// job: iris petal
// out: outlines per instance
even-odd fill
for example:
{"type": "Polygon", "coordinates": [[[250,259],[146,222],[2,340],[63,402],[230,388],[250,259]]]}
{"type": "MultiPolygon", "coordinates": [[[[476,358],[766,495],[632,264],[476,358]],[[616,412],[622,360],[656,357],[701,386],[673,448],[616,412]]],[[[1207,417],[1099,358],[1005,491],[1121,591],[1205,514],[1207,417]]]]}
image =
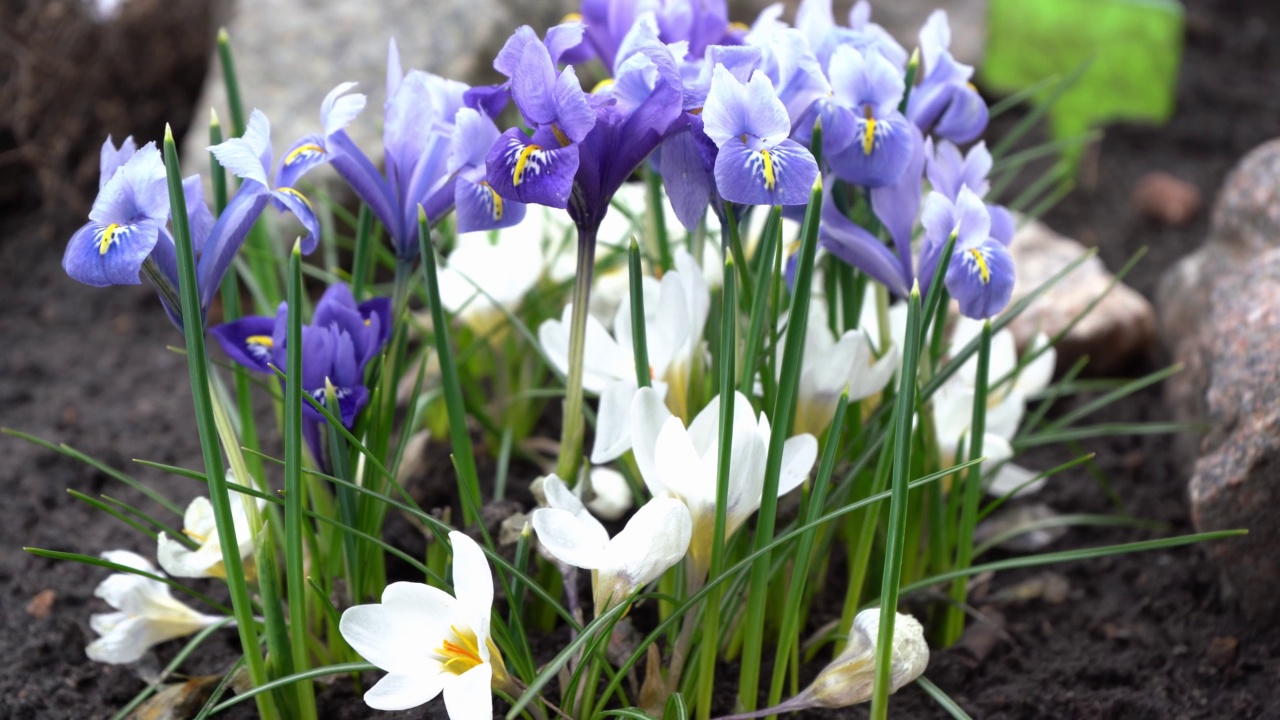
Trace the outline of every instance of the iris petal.
{"type": "Polygon", "coordinates": [[[249,369],[263,373],[272,373],[269,363],[273,363],[275,344],[272,337],[276,318],[260,316],[247,316],[238,320],[211,327],[208,331],[232,360],[249,369]]]}
{"type": "Polygon", "coordinates": [[[139,284],[139,269],[157,242],[159,227],[151,220],[141,220],[132,224],[103,224],[90,222],[76,232],[68,244],[63,260],[63,269],[74,279],[87,285],[96,286],[139,284]]]}
{"type": "Polygon", "coordinates": [[[721,195],[726,201],[754,205],[802,205],[806,203],[818,172],[816,161],[804,147],[793,141],[785,140],[772,147],[754,147],[746,141],[732,140],[721,147],[715,166],[715,178],[721,195]]]}
{"type": "Polygon", "coordinates": [[[539,146],[529,141],[518,128],[512,128],[505,132],[491,148],[486,160],[488,182],[502,197],[528,203],[535,203],[557,208],[566,208],[579,162],[578,149],[575,145],[560,148],[539,146]]]}
{"type": "Polygon", "coordinates": [[[871,187],[880,187],[891,184],[900,177],[911,160],[913,148],[911,136],[906,118],[896,111],[882,118],[855,117],[856,127],[854,141],[842,151],[829,157],[829,161],[837,176],[849,183],[871,187]]]}
{"type": "Polygon", "coordinates": [[[989,238],[979,243],[956,249],[946,275],[946,287],[959,304],[961,313],[967,317],[978,319],[993,317],[1002,311],[1008,303],[1012,293],[1014,281],[1014,269],[1012,257],[1004,246],[996,240],[989,238]]]}

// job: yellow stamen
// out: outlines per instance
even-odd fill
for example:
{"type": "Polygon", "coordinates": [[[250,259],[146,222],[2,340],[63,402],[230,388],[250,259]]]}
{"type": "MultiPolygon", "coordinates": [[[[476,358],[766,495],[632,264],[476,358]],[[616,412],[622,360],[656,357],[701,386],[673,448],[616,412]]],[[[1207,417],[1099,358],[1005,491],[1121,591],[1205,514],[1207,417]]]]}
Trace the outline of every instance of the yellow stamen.
{"type": "Polygon", "coordinates": [[[605,78],[597,83],[591,90],[591,94],[595,94],[612,87],[615,83],[614,79],[610,78],[605,78]]]}
{"type": "Polygon", "coordinates": [[[772,191],[776,185],[776,179],[771,152],[767,149],[760,149],[760,153],[763,163],[763,171],[765,178],[765,188],[772,191]]]}
{"type": "Polygon", "coordinates": [[[324,154],[324,149],[316,144],[305,144],[291,151],[284,159],[284,165],[289,165],[296,161],[298,157],[306,153],[311,152],[319,154],[324,154]]]}
{"type": "Polygon", "coordinates": [[[865,155],[870,155],[874,147],[875,135],[876,119],[870,116],[870,112],[868,110],[862,143],[863,150],[865,155]]]}
{"type": "Polygon", "coordinates": [[[121,226],[117,224],[109,224],[103,231],[99,248],[100,256],[106,254],[115,240],[115,236],[121,226]]]}
{"type": "Polygon", "coordinates": [[[570,140],[560,128],[556,125],[552,123],[551,129],[557,140],[560,143],[561,147],[566,147],[571,144],[570,140]]]}
{"type": "Polygon", "coordinates": [[[745,33],[750,31],[750,27],[744,23],[740,21],[735,21],[730,23],[729,28],[731,30],[745,33]]]}
{"type": "Polygon", "coordinates": [[[480,185],[487,189],[491,196],[493,204],[493,218],[496,222],[502,219],[504,212],[504,203],[503,199],[491,186],[487,181],[481,181],[480,185]]]}
{"type": "Polygon", "coordinates": [[[537,145],[531,144],[524,147],[517,160],[513,173],[513,185],[517,186],[521,184],[523,176],[530,158],[534,153],[543,149],[537,145]]]}
{"type": "Polygon", "coordinates": [[[291,187],[282,187],[277,190],[296,197],[302,201],[306,205],[308,209],[313,209],[312,205],[305,195],[291,187]]]}
{"type": "Polygon", "coordinates": [[[980,250],[976,248],[970,248],[969,251],[974,258],[979,268],[981,280],[985,284],[989,283],[990,279],[990,271],[984,256],[980,250]]]}
{"type": "Polygon", "coordinates": [[[257,345],[269,348],[274,346],[273,340],[271,336],[261,335],[254,335],[246,338],[246,343],[252,345],[257,345]]]}
{"type": "Polygon", "coordinates": [[[451,626],[454,637],[460,642],[456,643],[449,639],[444,639],[441,647],[437,652],[442,657],[444,669],[452,673],[460,675],[483,663],[479,653],[479,646],[474,632],[469,630],[461,631],[455,626],[451,626]]]}

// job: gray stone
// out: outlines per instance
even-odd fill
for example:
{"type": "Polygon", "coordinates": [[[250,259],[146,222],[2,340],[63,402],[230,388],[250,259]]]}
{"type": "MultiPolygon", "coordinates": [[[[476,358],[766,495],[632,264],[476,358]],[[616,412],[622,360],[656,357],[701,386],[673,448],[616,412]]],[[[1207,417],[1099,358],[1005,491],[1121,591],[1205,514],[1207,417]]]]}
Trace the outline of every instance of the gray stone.
{"type": "Polygon", "coordinates": [[[1209,237],[1199,250],[1183,259],[1165,274],[1158,291],[1161,339],[1184,370],[1166,383],[1166,397],[1177,420],[1184,422],[1202,422],[1207,414],[1205,395],[1210,379],[1205,361],[1203,332],[1210,332],[1222,323],[1215,319],[1212,327],[1205,327],[1206,319],[1210,317],[1210,300],[1216,286],[1223,278],[1236,287],[1240,274],[1262,254],[1280,245],[1280,140],[1273,140],[1253,150],[1227,178],[1214,208],[1209,237]]]}
{"type": "Polygon", "coordinates": [[[1237,596],[1245,613],[1262,623],[1280,622],[1280,560],[1275,551],[1280,545],[1280,526],[1275,521],[1275,509],[1280,501],[1280,361],[1280,248],[1254,259],[1243,273],[1219,284],[1212,293],[1208,310],[1212,323],[1198,334],[1200,359],[1209,379],[1204,401],[1209,428],[1189,488],[1194,524],[1202,531],[1247,527],[1249,535],[1208,544],[1207,548],[1219,564],[1228,590],[1237,596]]]}
{"type": "MultiPolygon", "coordinates": [[[[1080,357],[1088,355],[1090,373],[1105,374],[1119,371],[1135,358],[1150,352],[1155,340],[1155,313],[1150,303],[1140,294],[1122,283],[1117,285],[1069,331],[1057,347],[1059,367],[1068,367],[1080,357]]],[[[1010,326],[1020,348],[1025,348],[1038,331],[1052,337],[1080,316],[1094,299],[1104,292],[1115,278],[1095,254],[1028,307],[1010,326]]],[[[1059,235],[1038,221],[1026,221],[1019,227],[1010,246],[1016,267],[1017,277],[1011,303],[1019,301],[1087,252],[1087,248],[1076,241],[1059,235]]]]}
{"type": "MultiPolygon", "coordinates": [[[[515,27],[527,23],[542,28],[559,21],[576,3],[571,0],[430,0],[363,0],[359,2],[322,2],[315,0],[239,0],[228,25],[245,111],[258,107],[271,119],[273,142],[277,154],[300,136],[320,130],[319,106],[326,93],[341,82],[355,81],[369,98],[367,110],[348,129],[355,142],[376,160],[381,154],[381,108],[385,98],[385,78],[388,41],[395,37],[404,69],[414,68],[473,83],[495,81],[492,59],[515,27]]],[[[208,108],[216,108],[226,129],[229,124],[222,74],[216,70],[208,75],[196,118],[207,118],[208,108]]],[[[197,121],[185,142],[185,168],[207,170],[207,126],[197,121]]]]}

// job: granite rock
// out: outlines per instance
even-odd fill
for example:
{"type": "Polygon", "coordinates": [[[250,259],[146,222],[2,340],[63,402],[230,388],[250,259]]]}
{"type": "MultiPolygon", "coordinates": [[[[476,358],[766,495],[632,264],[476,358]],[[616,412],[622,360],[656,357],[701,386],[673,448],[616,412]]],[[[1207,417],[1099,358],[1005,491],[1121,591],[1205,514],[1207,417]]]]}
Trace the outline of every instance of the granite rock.
{"type": "Polygon", "coordinates": [[[1198,334],[1197,354],[1208,379],[1204,396],[1205,418],[1209,425],[1189,487],[1193,521],[1200,531],[1247,527],[1249,535],[1206,545],[1221,569],[1227,590],[1237,597],[1244,612],[1261,623],[1280,623],[1280,605],[1274,601],[1280,593],[1280,559],[1274,551],[1280,544],[1280,526],[1275,521],[1275,509],[1280,501],[1280,352],[1280,248],[1259,256],[1229,282],[1219,283],[1211,295],[1208,313],[1213,322],[1198,334]]]}
{"type": "MultiPolygon", "coordinates": [[[[1135,359],[1149,354],[1155,339],[1155,314],[1150,301],[1120,282],[1066,335],[1057,347],[1059,367],[1068,367],[1080,357],[1088,355],[1090,374],[1106,374],[1120,371],[1135,359]]],[[[1038,331],[1052,337],[1076,319],[1096,297],[1105,292],[1115,278],[1096,255],[1087,259],[1069,275],[1029,306],[1010,326],[1020,348],[1025,348],[1038,331]]],[[[1031,220],[1020,225],[1010,247],[1016,266],[1017,277],[1011,303],[1016,303],[1087,252],[1087,248],[1078,242],[1055,233],[1041,222],[1031,220]]]]}

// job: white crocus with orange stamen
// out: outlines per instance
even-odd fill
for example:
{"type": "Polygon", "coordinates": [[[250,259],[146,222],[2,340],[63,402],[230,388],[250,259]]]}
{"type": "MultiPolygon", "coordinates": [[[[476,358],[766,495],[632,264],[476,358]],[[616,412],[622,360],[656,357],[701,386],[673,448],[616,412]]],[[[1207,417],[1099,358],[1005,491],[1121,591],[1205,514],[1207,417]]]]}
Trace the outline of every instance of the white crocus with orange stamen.
{"type": "Polygon", "coordinates": [[[519,693],[489,632],[494,590],[489,565],[480,547],[465,534],[455,531],[448,534],[453,548],[453,579],[455,596],[423,583],[396,582],[384,589],[380,604],[359,605],[345,610],[338,629],[357,654],[389,673],[364,694],[365,703],[377,710],[403,710],[421,705],[442,694],[450,720],[489,720],[493,716],[491,687],[519,693]]]}
{"type": "MultiPolygon", "coordinates": [[[[163,532],[158,535],[157,559],[161,567],[171,576],[194,578],[206,577],[225,578],[226,574],[220,539],[211,502],[207,497],[201,496],[192,500],[184,515],[183,534],[199,546],[194,550],[163,532]]],[[[247,496],[239,494],[231,504],[235,534],[241,558],[245,561],[244,568],[247,575],[257,575],[253,561],[254,541],[246,504],[254,501],[247,496]]],[[[227,480],[235,483],[235,477],[228,471],[227,480]]]]}
{"type": "MultiPolygon", "coordinates": [[[[693,526],[689,555],[693,563],[692,576],[701,581],[710,564],[716,515],[719,438],[719,397],[713,399],[694,419],[688,428],[668,411],[657,392],[648,387],[637,392],[630,414],[631,430],[635,457],[645,483],[654,497],[674,497],[685,503],[691,515],[693,526]]],[[[761,506],[770,429],[768,418],[763,413],[757,419],[748,399],[740,394],[735,394],[725,527],[726,541],[761,506]]],[[[788,439],[784,445],[778,488],[779,498],[797,487],[807,478],[817,456],[817,440],[810,434],[801,434],[788,439]]]]}
{"type": "MultiPolygon", "coordinates": [[[[643,286],[645,306],[647,353],[653,385],[678,417],[687,418],[687,386],[692,360],[700,345],[709,310],[710,294],[704,277],[695,260],[685,250],[675,253],[676,269],[665,274],[660,281],[646,277],[643,286]]],[[[600,396],[595,439],[590,461],[599,464],[614,460],[632,447],[627,419],[637,388],[630,302],[624,298],[617,311],[612,336],[595,317],[588,316],[585,336],[583,388],[600,396]]],[[[548,358],[561,372],[568,373],[571,304],[559,320],[547,320],[539,329],[539,340],[548,358]]]]}
{"type": "MultiPolygon", "coordinates": [[[[879,394],[892,378],[898,366],[898,351],[893,345],[877,360],[871,341],[860,328],[845,331],[838,339],[829,327],[825,304],[821,302],[810,303],[810,315],[805,338],[805,347],[798,389],[794,431],[818,435],[829,425],[841,395],[847,388],[850,403],[879,394]]],[[[779,350],[779,369],[782,364],[779,350]]]]}
{"type": "MultiPolygon", "coordinates": [[[[94,661],[115,664],[136,662],[153,646],[165,641],[188,636],[224,619],[200,613],[173,598],[168,585],[158,580],[129,573],[118,573],[109,576],[97,586],[94,594],[115,608],[115,612],[95,614],[90,617],[91,628],[100,636],[86,647],[86,654],[94,661]]],[[[144,558],[130,551],[118,550],[101,553],[107,561],[155,575],[159,572],[144,558]]]]}
{"type": "Polygon", "coordinates": [[[540,542],[545,550],[560,561],[578,568],[591,570],[595,612],[600,615],[619,603],[638,589],[656,580],[684,557],[690,543],[692,524],[689,511],[681,501],[673,498],[655,498],[639,509],[621,532],[611,539],[603,526],[586,508],[578,497],[555,474],[546,478],[543,486],[548,506],[534,511],[531,520],[540,542]]]}

